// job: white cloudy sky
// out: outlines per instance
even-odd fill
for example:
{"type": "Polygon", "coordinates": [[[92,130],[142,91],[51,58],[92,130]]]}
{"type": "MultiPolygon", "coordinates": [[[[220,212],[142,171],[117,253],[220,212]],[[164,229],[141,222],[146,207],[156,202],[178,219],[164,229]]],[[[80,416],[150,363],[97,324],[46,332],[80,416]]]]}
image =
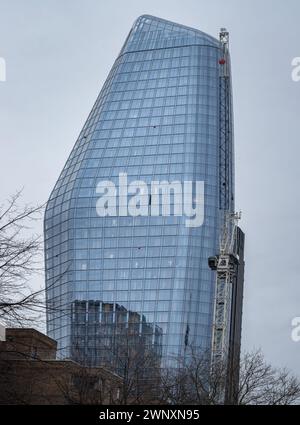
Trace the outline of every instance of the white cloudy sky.
{"type": "MultiPolygon", "coordinates": [[[[262,347],[268,359],[277,365],[285,365],[300,374],[299,352],[300,344],[291,341],[291,318],[300,315],[299,244],[300,235],[299,212],[300,199],[299,192],[300,84],[291,80],[291,62],[294,57],[300,57],[300,0],[225,0],[45,0],[0,0],[0,57],[5,58],[7,66],[7,82],[0,82],[0,201],[19,188],[24,187],[24,202],[45,202],[101,87],[135,19],[144,12],[197,28],[217,37],[220,26],[230,29],[234,85],[237,208],[243,211],[242,227],[246,233],[246,271],[243,334],[243,348],[262,347]]],[[[43,231],[41,222],[38,230],[43,231]]]]}

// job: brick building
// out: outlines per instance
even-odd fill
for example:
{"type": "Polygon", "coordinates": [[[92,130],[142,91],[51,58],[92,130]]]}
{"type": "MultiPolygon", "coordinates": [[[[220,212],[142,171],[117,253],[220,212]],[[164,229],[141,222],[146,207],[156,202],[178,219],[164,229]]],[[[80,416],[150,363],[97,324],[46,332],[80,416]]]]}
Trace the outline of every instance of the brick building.
{"type": "Polygon", "coordinates": [[[0,342],[0,404],[99,404],[118,404],[122,378],[102,367],[85,367],[71,360],[56,360],[57,342],[37,330],[26,328],[7,328],[3,331],[3,327],[0,342]]]}

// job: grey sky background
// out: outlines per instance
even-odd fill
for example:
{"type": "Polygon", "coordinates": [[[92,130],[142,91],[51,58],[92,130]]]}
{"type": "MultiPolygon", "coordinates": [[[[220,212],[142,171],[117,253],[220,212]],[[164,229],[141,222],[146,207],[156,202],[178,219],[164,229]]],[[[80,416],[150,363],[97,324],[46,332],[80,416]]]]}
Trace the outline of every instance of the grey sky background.
{"type": "MultiPolygon", "coordinates": [[[[220,27],[226,27],[230,31],[234,92],[237,208],[243,211],[242,227],[246,234],[246,267],[243,330],[243,349],[262,347],[267,359],[278,366],[286,366],[300,375],[300,343],[291,341],[291,319],[300,315],[299,243],[300,235],[299,212],[300,199],[298,185],[299,180],[300,84],[291,80],[291,60],[300,55],[300,0],[221,0],[109,0],[0,0],[0,57],[5,58],[7,67],[7,81],[0,84],[0,201],[4,200],[17,189],[24,187],[24,202],[42,202],[46,201],[118,53],[134,21],[139,15],[147,13],[197,28],[217,37],[220,27]]],[[[43,279],[35,279],[35,285],[43,285],[43,279]]],[[[41,222],[36,230],[43,231],[41,222]]]]}

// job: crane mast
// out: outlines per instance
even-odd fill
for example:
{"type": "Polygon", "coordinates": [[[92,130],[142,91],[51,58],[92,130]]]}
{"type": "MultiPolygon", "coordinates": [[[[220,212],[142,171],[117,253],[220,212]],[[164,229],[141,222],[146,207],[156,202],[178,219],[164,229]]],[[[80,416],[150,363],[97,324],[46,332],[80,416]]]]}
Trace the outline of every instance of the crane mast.
{"type": "Polygon", "coordinates": [[[233,207],[233,194],[231,191],[233,184],[232,168],[231,164],[232,144],[233,136],[231,114],[232,116],[231,105],[231,81],[230,72],[229,49],[229,33],[225,28],[221,28],[220,34],[221,56],[219,60],[219,206],[222,211],[231,211],[233,207]]]}
{"type": "Polygon", "coordinates": [[[226,217],[221,236],[219,254],[214,257],[209,257],[209,265],[211,269],[216,271],[216,278],[214,304],[212,343],[212,366],[222,363],[225,366],[229,350],[229,344],[231,317],[231,297],[233,286],[236,280],[237,266],[239,263],[239,259],[235,249],[235,239],[237,224],[241,217],[241,213],[228,213],[226,217]]]}
{"type": "Polygon", "coordinates": [[[209,266],[216,274],[213,318],[213,322],[211,352],[211,367],[213,373],[221,364],[224,375],[223,389],[219,393],[220,402],[224,402],[226,398],[226,376],[228,372],[228,358],[229,354],[232,301],[232,290],[237,278],[237,268],[239,263],[239,259],[235,247],[236,231],[238,220],[241,218],[240,213],[234,213],[233,180],[233,171],[231,162],[233,140],[231,101],[231,84],[229,54],[229,33],[225,28],[221,28],[220,35],[221,57],[219,61],[219,181],[220,238],[219,245],[219,251],[217,255],[208,259],[209,266]]]}

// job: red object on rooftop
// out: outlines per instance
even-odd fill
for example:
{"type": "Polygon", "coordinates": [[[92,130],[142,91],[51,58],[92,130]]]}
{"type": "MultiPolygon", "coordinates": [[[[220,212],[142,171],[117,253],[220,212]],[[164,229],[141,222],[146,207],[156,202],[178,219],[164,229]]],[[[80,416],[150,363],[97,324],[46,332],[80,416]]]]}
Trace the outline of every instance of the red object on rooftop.
{"type": "Polygon", "coordinates": [[[219,60],[219,64],[222,65],[224,65],[226,62],[227,61],[223,58],[219,60]]]}

